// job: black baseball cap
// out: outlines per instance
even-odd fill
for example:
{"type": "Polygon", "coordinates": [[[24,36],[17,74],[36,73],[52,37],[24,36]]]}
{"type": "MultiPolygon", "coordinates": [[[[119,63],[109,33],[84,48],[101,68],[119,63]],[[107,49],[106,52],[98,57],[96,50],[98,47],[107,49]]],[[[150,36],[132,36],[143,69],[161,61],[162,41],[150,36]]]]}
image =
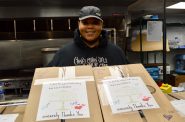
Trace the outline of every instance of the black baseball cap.
{"type": "Polygon", "coordinates": [[[79,20],[82,20],[93,17],[94,18],[98,19],[102,21],[103,21],[101,14],[101,10],[97,7],[93,6],[84,6],[80,11],[79,16],[79,20]]]}

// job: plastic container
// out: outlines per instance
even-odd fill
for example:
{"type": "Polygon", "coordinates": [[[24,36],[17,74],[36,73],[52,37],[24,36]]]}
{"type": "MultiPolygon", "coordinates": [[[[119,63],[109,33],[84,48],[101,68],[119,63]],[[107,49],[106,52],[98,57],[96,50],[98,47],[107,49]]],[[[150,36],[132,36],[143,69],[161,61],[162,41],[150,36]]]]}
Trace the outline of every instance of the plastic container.
{"type": "Polygon", "coordinates": [[[181,74],[185,74],[185,54],[177,54],[176,57],[176,63],[175,72],[181,74]]]}
{"type": "Polygon", "coordinates": [[[159,78],[159,68],[157,67],[147,67],[146,69],[151,76],[154,80],[158,80],[159,78]]]}
{"type": "Polygon", "coordinates": [[[0,83],[0,99],[1,103],[3,101],[5,101],[5,96],[3,87],[3,83],[0,83]]]}

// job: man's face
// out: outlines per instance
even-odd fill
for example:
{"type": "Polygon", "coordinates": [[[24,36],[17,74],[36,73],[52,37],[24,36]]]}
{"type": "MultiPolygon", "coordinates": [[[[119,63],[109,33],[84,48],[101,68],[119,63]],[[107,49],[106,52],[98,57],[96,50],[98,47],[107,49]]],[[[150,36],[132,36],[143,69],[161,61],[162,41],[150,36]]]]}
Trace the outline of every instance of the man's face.
{"type": "Polygon", "coordinates": [[[79,24],[79,30],[82,37],[86,39],[86,41],[92,42],[96,40],[99,36],[102,30],[103,23],[102,21],[95,18],[89,18],[79,21],[78,26],[79,24]]]}

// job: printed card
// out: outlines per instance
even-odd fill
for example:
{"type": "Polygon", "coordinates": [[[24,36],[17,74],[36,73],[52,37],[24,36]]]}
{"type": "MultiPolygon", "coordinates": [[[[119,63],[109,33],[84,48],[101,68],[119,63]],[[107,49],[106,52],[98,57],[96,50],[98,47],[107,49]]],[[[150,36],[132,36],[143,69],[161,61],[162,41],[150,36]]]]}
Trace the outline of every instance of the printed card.
{"type": "Polygon", "coordinates": [[[148,109],[159,108],[159,106],[156,102],[152,95],[140,77],[125,77],[127,78],[112,79],[108,80],[104,80],[102,81],[104,86],[107,97],[112,110],[112,113],[117,113],[134,111],[144,109],[148,109]]]}
{"type": "Polygon", "coordinates": [[[60,82],[62,81],[56,82],[56,81],[53,83],[45,84],[44,83],[42,88],[41,95],[38,110],[37,117],[37,121],[47,120],[62,119],[67,119],[82,118],[86,118],[90,117],[89,113],[89,109],[88,102],[86,86],[86,82],[82,81],[69,81],[65,82],[65,81],[60,82]]]}

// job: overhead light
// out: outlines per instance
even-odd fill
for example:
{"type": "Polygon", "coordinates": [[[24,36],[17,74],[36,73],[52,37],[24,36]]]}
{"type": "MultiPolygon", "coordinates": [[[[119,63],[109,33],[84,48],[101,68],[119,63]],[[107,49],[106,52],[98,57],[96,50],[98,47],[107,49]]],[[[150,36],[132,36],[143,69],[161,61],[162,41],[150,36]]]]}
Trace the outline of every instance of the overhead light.
{"type": "Polygon", "coordinates": [[[173,5],[167,7],[165,8],[172,9],[185,9],[185,2],[181,2],[177,3],[173,5]]]}

